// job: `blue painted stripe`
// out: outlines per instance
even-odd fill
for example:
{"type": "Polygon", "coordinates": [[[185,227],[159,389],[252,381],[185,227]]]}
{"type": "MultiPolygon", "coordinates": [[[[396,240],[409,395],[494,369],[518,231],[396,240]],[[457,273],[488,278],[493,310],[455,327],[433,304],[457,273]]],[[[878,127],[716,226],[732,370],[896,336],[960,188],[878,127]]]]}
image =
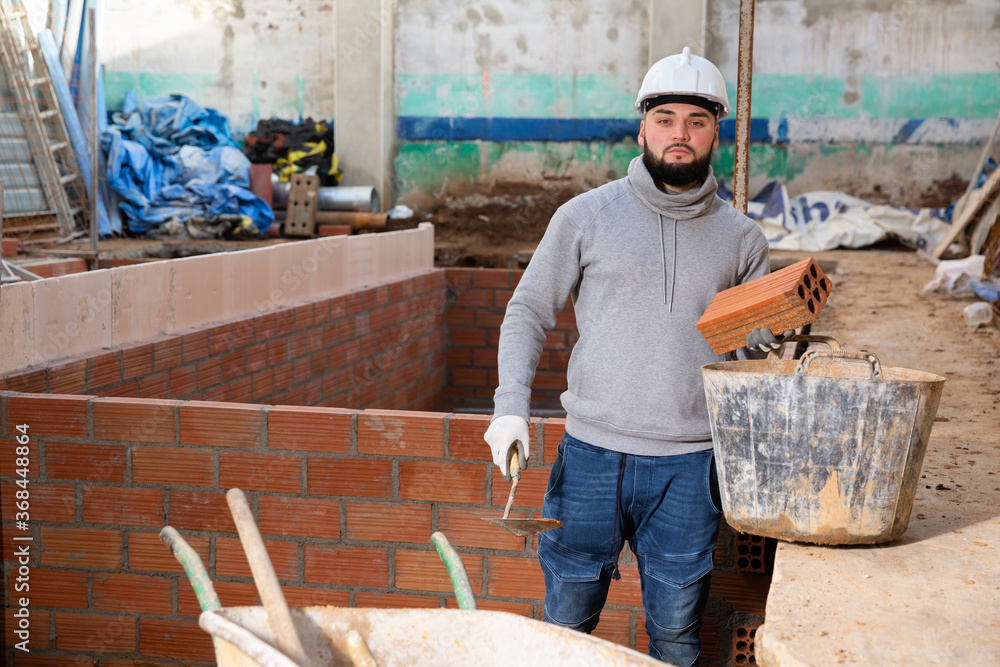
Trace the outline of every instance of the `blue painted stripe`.
{"type": "MultiPolygon", "coordinates": [[[[529,141],[581,142],[602,141],[615,142],[637,137],[640,119],[607,119],[489,118],[398,116],[397,121],[397,138],[401,140],[420,141],[458,141],[481,140],[498,142],[529,141]]],[[[768,119],[755,119],[750,121],[750,138],[751,142],[774,143],[787,141],[787,123],[782,131],[779,123],[779,137],[771,136],[768,119]]],[[[735,120],[729,119],[720,122],[720,140],[733,141],[735,137],[735,120]]]]}

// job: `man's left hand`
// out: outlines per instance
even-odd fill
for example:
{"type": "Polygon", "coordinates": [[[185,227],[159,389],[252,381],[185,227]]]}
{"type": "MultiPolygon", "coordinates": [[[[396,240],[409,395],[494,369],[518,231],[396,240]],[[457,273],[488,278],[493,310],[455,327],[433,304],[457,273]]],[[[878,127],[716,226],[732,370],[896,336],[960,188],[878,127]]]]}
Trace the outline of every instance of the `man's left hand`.
{"type": "Polygon", "coordinates": [[[746,346],[749,350],[765,352],[778,349],[785,340],[795,334],[794,330],[790,330],[785,332],[779,336],[775,336],[768,327],[760,327],[751,331],[747,336],[746,341],[746,346]]]}

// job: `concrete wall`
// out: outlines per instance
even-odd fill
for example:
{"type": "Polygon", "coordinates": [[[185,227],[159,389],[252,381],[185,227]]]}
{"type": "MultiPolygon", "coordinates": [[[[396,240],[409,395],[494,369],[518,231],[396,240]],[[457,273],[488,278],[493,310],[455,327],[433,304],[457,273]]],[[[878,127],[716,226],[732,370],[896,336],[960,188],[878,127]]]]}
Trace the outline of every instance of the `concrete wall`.
{"type": "MultiPolygon", "coordinates": [[[[223,492],[230,488],[244,488],[290,606],[320,605],[435,608],[455,605],[447,572],[428,540],[439,529],[459,548],[479,607],[540,618],[543,583],[532,539],[517,538],[483,522],[480,517],[500,515],[509,492],[480,440],[489,420],[485,416],[113,398],[0,392],[0,438],[12,446],[20,425],[27,425],[27,467],[10,455],[0,460],[3,507],[14,508],[19,467],[30,477],[30,516],[26,530],[15,527],[12,510],[5,510],[1,533],[7,545],[16,536],[32,535],[27,566],[18,562],[13,549],[4,550],[5,574],[26,567],[30,581],[30,657],[39,664],[143,664],[168,658],[188,664],[213,664],[212,641],[197,625],[199,605],[180,566],[157,536],[164,525],[176,527],[204,562],[224,607],[260,604],[223,492]]],[[[735,639],[760,624],[771,576],[736,571],[737,553],[742,545],[726,530],[716,555],[708,613],[702,631],[704,665],[748,664],[746,651],[736,660],[735,639]]],[[[647,644],[636,563],[624,559],[595,635],[644,651],[647,644]]],[[[519,511],[537,513],[564,426],[561,419],[532,420],[533,459],[518,488],[519,511]]],[[[12,576],[8,580],[6,652],[7,664],[14,664],[12,576]]]]}
{"type": "MultiPolygon", "coordinates": [[[[501,181],[538,182],[558,176],[581,190],[621,175],[637,150],[633,139],[638,120],[630,104],[650,60],[688,44],[718,62],[731,86],[736,82],[739,0],[707,0],[697,3],[640,0],[612,3],[601,0],[498,0],[485,4],[471,1],[385,0],[394,34],[395,111],[398,116],[395,182],[403,201],[472,191],[473,186],[501,181]]],[[[840,189],[878,201],[915,205],[951,199],[960,184],[946,182],[951,177],[967,178],[1000,104],[1000,80],[991,46],[1000,38],[1000,0],[849,0],[759,0],[756,8],[751,173],[754,188],[775,177],[788,184],[793,194],[811,189],[840,189]]],[[[201,1],[148,7],[135,0],[122,0],[109,6],[104,41],[110,103],[113,108],[126,87],[138,87],[142,95],[184,92],[228,115],[238,131],[249,129],[261,116],[333,115],[333,63],[344,54],[334,43],[334,0],[298,3],[252,0],[231,4],[201,1]]],[[[721,147],[714,166],[727,179],[732,171],[732,145],[721,147]]],[[[723,125],[723,136],[732,138],[732,122],[723,125]]]]}
{"type": "Polygon", "coordinates": [[[140,0],[115,0],[106,4],[102,58],[106,74],[106,92],[109,109],[117,109],[126,90],[133,89],[142,97],[182,93],[204,106],[216,108],[229,118],[235,132],[241,135],[255,127],[258,119],[274,116],[294,120],[308,115],[317,120],[333,118],[334,108],[335,18],[333,0],[290,2],[271,0],[189,0],[182,2],[151,3],[140,0]]]}

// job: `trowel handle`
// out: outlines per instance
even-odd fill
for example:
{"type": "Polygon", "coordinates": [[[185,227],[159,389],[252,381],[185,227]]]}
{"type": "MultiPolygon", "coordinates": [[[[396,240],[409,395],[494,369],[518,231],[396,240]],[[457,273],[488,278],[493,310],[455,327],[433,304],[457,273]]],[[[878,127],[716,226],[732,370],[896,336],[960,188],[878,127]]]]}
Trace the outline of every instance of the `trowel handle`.
{"type": "Polygon", "coordinates": [[[516,480],[520,478],[520,469],[518,452],[521,445],[520,440],[515,440],[511,445],[508,451],[508,466],[509,474],[512,480],[516,480]]]}

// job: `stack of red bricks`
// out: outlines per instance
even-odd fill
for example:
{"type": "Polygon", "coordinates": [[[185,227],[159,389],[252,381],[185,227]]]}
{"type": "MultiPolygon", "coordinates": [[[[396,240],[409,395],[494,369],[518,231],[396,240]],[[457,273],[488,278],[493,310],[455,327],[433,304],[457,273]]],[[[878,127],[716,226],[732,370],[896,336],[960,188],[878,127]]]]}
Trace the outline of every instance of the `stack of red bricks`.
{"type": "Polygon", "coordinates": [[[767,327],[776,333],[796,329],[817,320],[834,286],[814,259],[810,257],[763,277],[726,290],[717,294],[696,325],[717,355],[744,346],[747,334],[754,328],[767,327]]]}

